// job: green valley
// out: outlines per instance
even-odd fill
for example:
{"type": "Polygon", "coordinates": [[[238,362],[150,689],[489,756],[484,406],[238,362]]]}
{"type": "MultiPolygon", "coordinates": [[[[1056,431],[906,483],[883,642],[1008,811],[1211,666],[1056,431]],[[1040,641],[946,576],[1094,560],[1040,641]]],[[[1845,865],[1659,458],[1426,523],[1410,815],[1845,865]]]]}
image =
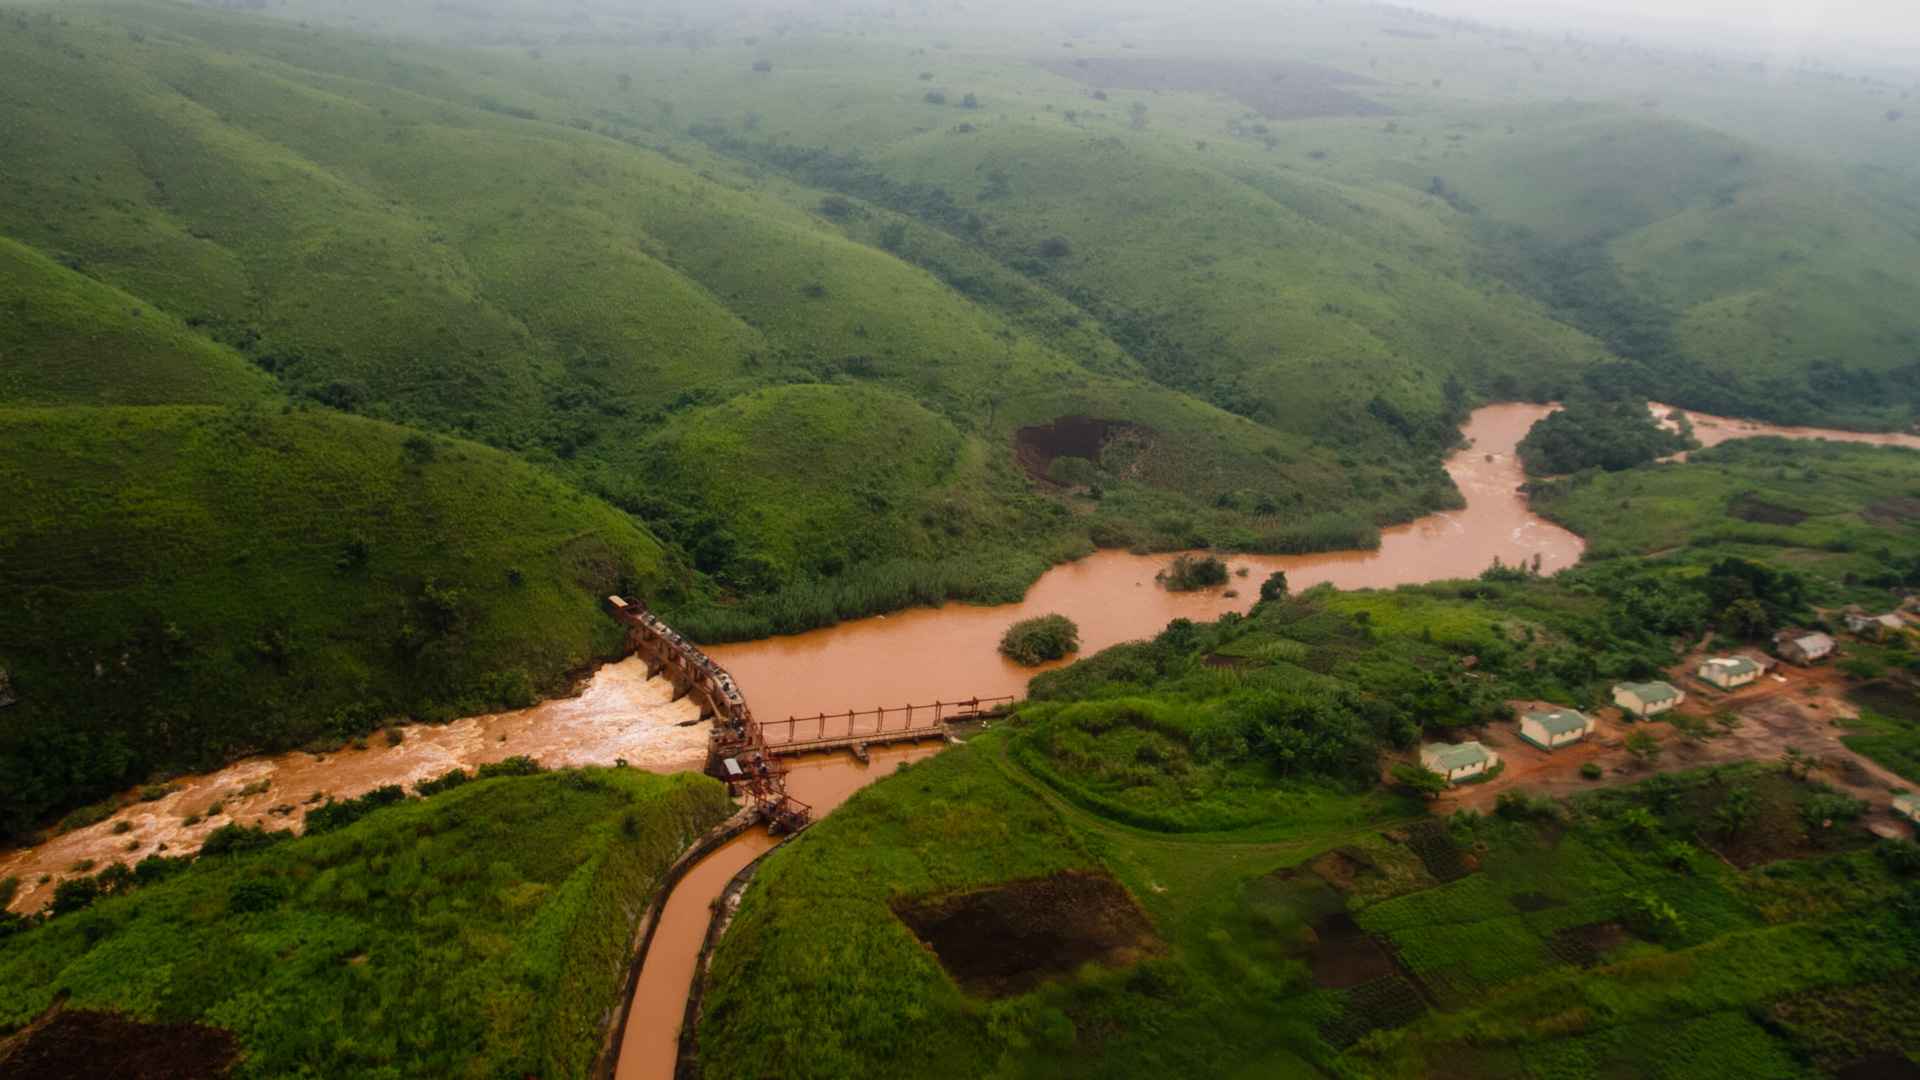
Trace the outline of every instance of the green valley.
{"type": "Polygon", "coordinates": [[[1598,34],[1540,4],[1529,26],[1336,0],[1183,6],[527,3],[521,0],[69,0],[0,6],[0,1019],[0,1073],[49,1080],[107,1061],[135,1078],[1165,1078],[1381,1080],[1904,1080],[1920,1057],[1920,138],[1903,11],[1831,41],[1746,30],[1684,45],[1678,25],[1598,34]]]}

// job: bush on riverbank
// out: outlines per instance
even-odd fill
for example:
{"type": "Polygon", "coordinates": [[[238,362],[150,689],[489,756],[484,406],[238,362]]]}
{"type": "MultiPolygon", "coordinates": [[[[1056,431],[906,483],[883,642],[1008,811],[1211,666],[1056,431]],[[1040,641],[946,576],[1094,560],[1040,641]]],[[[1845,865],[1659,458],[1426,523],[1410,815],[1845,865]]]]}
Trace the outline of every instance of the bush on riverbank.
{"type": "Polygon", "coordinates": [[[110,888],[92,905],[0,939],[0,1029],[13,1029],[36,1017],[62,988],[72,988],[71,1008],[109,1009],[142,1019],[203,1023],[238,1031],[250,1074],[343,1076],[584,1076],[600,1049],[605,1019],[617,1001],[637,913],[680,850],[732,811],[720,784],[688,772],[666,778],[634,769],[591,769],[476,781],[436,796],[368,810],[361,819],[330,831],[173,869],[168,879],[123,892],[110,888]]]}
{"type": "Polygon", "coordinates": [[[1022,665],[1031,666],[1065,657],[1079,649],[1078,626],[1070,619],[1058,613],[1018,621],[1008,628],[999,646],[1001,654],[1022,665]]]}

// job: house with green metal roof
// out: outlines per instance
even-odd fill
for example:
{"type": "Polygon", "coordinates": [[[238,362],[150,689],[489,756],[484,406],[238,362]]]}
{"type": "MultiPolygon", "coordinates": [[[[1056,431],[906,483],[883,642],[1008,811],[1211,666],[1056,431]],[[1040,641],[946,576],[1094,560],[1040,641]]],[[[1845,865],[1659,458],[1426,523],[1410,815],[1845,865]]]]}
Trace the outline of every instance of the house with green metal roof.
{"type": "Polygon", "coordinates": [[[1429,769],[1444,776],[1451,782],[1481,775],[1498,763],[1498,754],[1476,741],[1467,741],[1456,744],[1437,743],[1424,745],[1421,750],[1421,762],[1429,769]]]}
{"type": "Polygon", "coordinates": [[[1551,750],[1559,746],[1583,740],[1596,728],[1596,720],[1576,710],[1561,709],[1548,711],[1542,710],[1529,711],[1521,716],[1519,724],[1519,735],[1526,741],[1542,749],[1551,750]]]}
{"type": "Polygon", "coordinates": [[[1702,680],[1726,690],[1731,690],[1754,682],[1761,674],[1759,665],[1742,657],[1714,657],[1703,660],[1695,671],[1702,680]]]}
{"type": "Polygon", "coordinates": [[[1903,817],[1920,826],[1920,795],[1910,794],[1895,795],[1892,802],[1892,809],[1896,816],[1903,817]]]}
{"type": "Polygon", "coordinates": [[[1630,716],[1636,716],[1643,719],[1672,709],[1685,701],[1685,692],[1663,681],[1624,682],[1611,687],[1614,703],[1630,716]]]}

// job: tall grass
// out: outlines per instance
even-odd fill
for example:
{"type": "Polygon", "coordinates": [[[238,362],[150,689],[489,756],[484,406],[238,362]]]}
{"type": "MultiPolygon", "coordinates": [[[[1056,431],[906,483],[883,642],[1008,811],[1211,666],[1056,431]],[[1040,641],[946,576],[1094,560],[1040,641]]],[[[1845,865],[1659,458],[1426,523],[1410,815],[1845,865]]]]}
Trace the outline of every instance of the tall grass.
{"type": "Polygon", "coordinates": [[[1049,566],[1046,560],[1032,554],[969,555],[937,561],[905,560],[855,567],[840,574],[729,605],[704,603],[682,607],[671,616],[677,630],[699,643],[716,643],[750,640],[832,626],[837,623],[916,606],[938,607],[951,600],[984,605],[1016,603],[1049,566]]]}

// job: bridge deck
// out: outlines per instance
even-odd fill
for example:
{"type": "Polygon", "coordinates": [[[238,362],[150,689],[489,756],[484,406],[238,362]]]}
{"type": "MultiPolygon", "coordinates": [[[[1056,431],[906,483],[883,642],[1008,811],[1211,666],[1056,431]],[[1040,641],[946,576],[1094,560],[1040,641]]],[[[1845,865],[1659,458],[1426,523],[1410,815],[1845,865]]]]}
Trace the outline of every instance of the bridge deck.
{"type": "Polygon", "coordinates": [[[849,735],[840,735],[789,742],[767,742],[768,751],[775,757],[802,755],[809,752],[851,750],[860,756],[865,747],[928,740],[956,741],[944,724],[920,728],[849,735]]]}

